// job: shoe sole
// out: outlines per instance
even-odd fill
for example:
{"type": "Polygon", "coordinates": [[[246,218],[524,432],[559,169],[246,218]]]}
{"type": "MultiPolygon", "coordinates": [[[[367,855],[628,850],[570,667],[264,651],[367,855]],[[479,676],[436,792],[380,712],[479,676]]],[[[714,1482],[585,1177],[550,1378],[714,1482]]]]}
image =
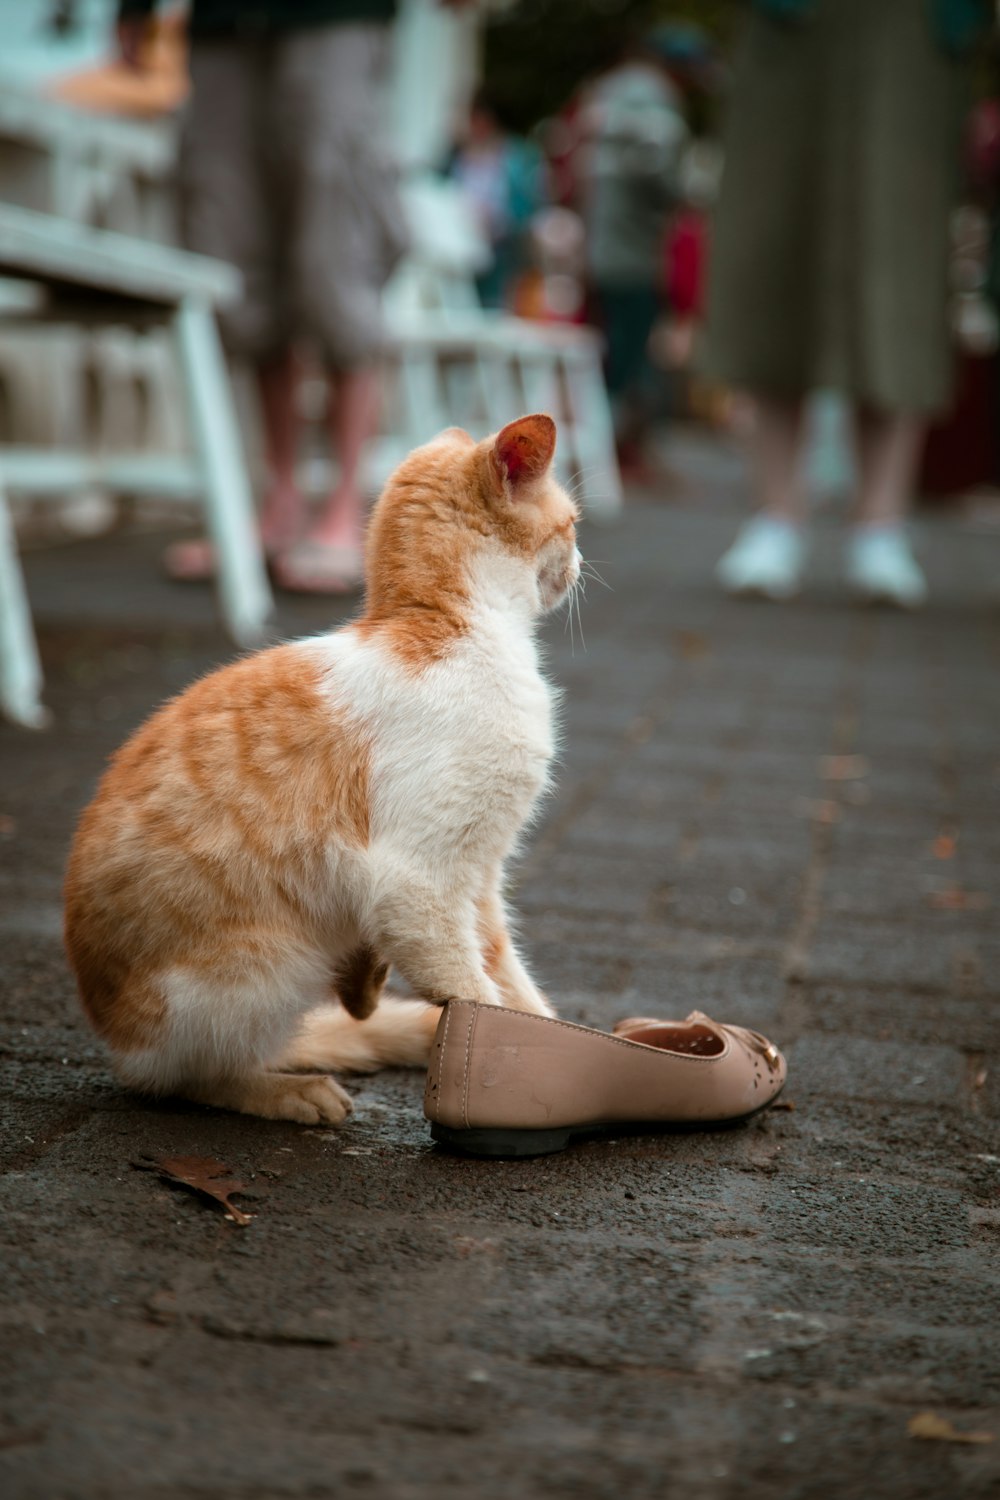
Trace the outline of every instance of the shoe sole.
{"type": "Polygon", "coordinates": [[[436,1144],[463,1154],[484,1158],[527,1158],[557,1153],[581,1140],[629,1135],[685,1134],[699,1131],[738,1128],[771,1108],[782,1093],[780,1089],[769,1101],[744,1115],[724,1120],[656,1123],[650,1122],[591,1124],[543,1129],[495,1128],[488,1127],[461,1129],[432,1122],[430,1128],[432,1138],[436,1144]]]}

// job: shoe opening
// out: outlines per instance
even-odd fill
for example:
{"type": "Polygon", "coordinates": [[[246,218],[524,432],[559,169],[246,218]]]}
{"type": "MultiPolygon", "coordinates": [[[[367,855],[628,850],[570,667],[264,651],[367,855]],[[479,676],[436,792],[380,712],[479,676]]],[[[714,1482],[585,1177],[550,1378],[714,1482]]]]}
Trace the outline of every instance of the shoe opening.
{"type": "Polygon", "coordinates": [[[725,1041],[714,1031],[698,1023],[683,1026],[657,1025],[639,1028],[626,1034],[626,1039],[675,1053],[703,1057],[712,1057],[721,1055],[725,1049],[725,1041]]]}

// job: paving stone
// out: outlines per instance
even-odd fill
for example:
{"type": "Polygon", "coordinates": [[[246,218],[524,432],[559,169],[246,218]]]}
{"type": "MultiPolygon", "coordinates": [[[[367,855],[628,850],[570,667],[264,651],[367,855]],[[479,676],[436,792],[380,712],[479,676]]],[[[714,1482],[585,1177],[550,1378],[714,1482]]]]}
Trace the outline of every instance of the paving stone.
{"type": "Polygon", "coordinates": [[[903,1042],[944,1046],[965,1054],[982,1051],[1000,1051],[1000,1007],[976,995],[944,998],[940,993],[926,993],[903,989],[855,987],[848,988],[819,984],[807,986],[802,995],[802,1006],[808,1017],[808,1029],[834,1035],[846,1034],[883,1042],[899,1038],[903,1042]]]}
{"type": "Polygon", "coordinates": [[[861,1098],[958,1107],[968,1077],[964,1054],[955,1048],[920,1044],[908,1040],[878,1041],[843,1035],[806,1036],[795,1041],[789,1049],[790,1067],[794,1068],[797,1089],[808,1094],[833,1094],[846,1099],[861,1098]]]}
{"type": "Polygon", "coordinates": [[[938,990],[947,990],[954,984],[962,956],[968,945],[960,936],[941,936],[937,930],[904,922],[889,926],[880,926],[831,916],[824,920],[809,953],[808,976],[817,981],[889,985],[911,984],[917,988],[933,987],[938,990]]]}

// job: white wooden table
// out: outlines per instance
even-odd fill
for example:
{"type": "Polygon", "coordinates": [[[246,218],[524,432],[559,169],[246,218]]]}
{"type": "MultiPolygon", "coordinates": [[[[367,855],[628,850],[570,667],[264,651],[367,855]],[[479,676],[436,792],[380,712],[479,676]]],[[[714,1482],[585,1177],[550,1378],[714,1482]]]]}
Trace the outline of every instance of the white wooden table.
{"type": "Polygon", "coordinates": [[[41,495],[94,485],[180,499],[203,498],[208,528],[219,557],[218,585],[221,614],[229,633],[241,645],[259,640],[272,601],[259,546],[227,371],[215,324],[214,307],[240,295],[240,277],[231,266],[181,251],[0,202],[0,299],[0,322],[49,321],[75,325],[141,327],[165,324],[172,327],[192,439],[192,456],[117,453],[112,455],[0,446],[0,710],[16,722],[36,728],[47,721],[41,702],[41,667],[6,498],[8,489],[41,495]]]}

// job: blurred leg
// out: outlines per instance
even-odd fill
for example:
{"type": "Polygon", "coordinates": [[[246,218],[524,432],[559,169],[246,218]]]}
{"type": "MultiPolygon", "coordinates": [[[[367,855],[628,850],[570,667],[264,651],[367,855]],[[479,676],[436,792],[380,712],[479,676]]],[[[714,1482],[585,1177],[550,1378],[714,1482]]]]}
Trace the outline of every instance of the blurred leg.
{"type": "Polygon", "coordinates": [[[914,414],[890,414],[863,407],[857,414],[858,450],[861,483],[858,508],[858,522],[864,526],[898,525],[908,515],[924,431],[924,423],[914,414]]]}
{"type": "Polygon", "coordinates": [[[800,465],[804,404],[801,400],[788,401],[758,395],[755,400],[755,422],[751,445],[758,502],[761,513],[773,519],[791,523],[801,523],[804,512],[804,497],[801,482],[800,465]]]}
{"type": "Polygon", "coordinates": [[[364,525],[364,502],[361,467],[366,448],[375,433],[379,412],[379,374],[376,368],[363,366],[331,375],[332,397],[330,427],[333,448],[339,459],[339,480],[325,505],[311,534],[315,540],[332,543],[356,550],[360,558],[364,525]]]}
{"type": "Polygon", "coordinates": [[[781,401],[772,397],[758,397],[756,404],[755,423],[752,441],[752,456],[759,511],[743,526],[732,546],[717,564],[716,577],[727,591],[738,594],[753,594],[776,600],[792,598],[799,590],[805,558],[801,524],[804,510],[804,497],[800,474],[800,452],[803,421],[803,401],[781,401]]]}
{"type": "Polygon", "coordinates": [[[927,597],[927,582],[910,548],[905,525],[910,506],[923,434],[923,422],[912,414],[891,414],[862,408],[857,419],[860,478],[860,488],[857,523],[848,546],[847,573],[849,585],[860,598],[910,608],[919,607],[927,597]]]}
{"type": "Polygon", "coordinates": [[[290,300],[296,327],[313,342],[331,373],[330,441],[339,467],[339,479],[305,541],[282,559],[279,576],[286,587],[338,591],[360,582],[364,523],[362,460],[379,418],[378,362],[383,340],[380,291],[399,249],[393,225],[398,205],[394,177],[380,155],[377,86],[386,51],[387,29],[380,25],[345,23],[317,27],[282,38],[270,101],[283,187],[290,206],[285,252],[290,300]]]}
{"type": "Polygon", "coordinates": [[[656,291],[651,287],[599,283],[597,293],[607,344],[606,377],[620,456],[625,464],[641,467],[641,449],[653,412],[652,390],[655,380],[648,354],[649,342],[659,309],[656,291]]]}
{"type": "MultiPolygon", "coordinates": [[[[284,219],[272,210],[268,167],[266,119],[263,107],[272,57],[267,43],[237,38],[195,38],[190,55],[192,90],[182,132],[179,168],[182,239],[189,249],[236,264],[243,278],[243,296],[220,311],[219,326],[228,352],[263,371],[280,370],[289,341],[289,315],[276,238],[284,219]]],[[[177,543],[168,548],[164,560],[170,576],[193,581],[213,578],[216,570],[216,550],[208,540],[177,543]]],[[[271,375],[258,379],[270,462],[273,458],[272,431],[287,429],[289,396],[282,390],[282,379],[271,375]]],[[[293,498],[286,493],[275,506],[266,505],[261,534],[265,550],[271,550],[279,530],[281,542],[287,542],[293,498]]]]}
{"type": "Polygon", "coordinates": [[[255,363],[275,358],[288,343],[288,313],[285,287],[279,273],[277,236],[283,231],[270,203],[266,156],[266,120],[261,109],[271,60],[267,44],[237,39],[195,38],[190,55],[192,89],[182,131],[179,166],[182,238],[187,248],[236,264],[243,276],[243,296],[220,312],[220,327],[228,353],[255,363]]]}
{"type": "Polygon", "coordinates": [[[265,436],[265,454],[269,478],[261,516],[261,536],[265,551],[274,553],[295,541],[302,530],[304,519],[304,503],[296,482],[296,466],[300,428],[296,399],[297,393],[298,370],[294,352],[289,350],[277,358],[261,363],[255,369],[265,436]]]}

